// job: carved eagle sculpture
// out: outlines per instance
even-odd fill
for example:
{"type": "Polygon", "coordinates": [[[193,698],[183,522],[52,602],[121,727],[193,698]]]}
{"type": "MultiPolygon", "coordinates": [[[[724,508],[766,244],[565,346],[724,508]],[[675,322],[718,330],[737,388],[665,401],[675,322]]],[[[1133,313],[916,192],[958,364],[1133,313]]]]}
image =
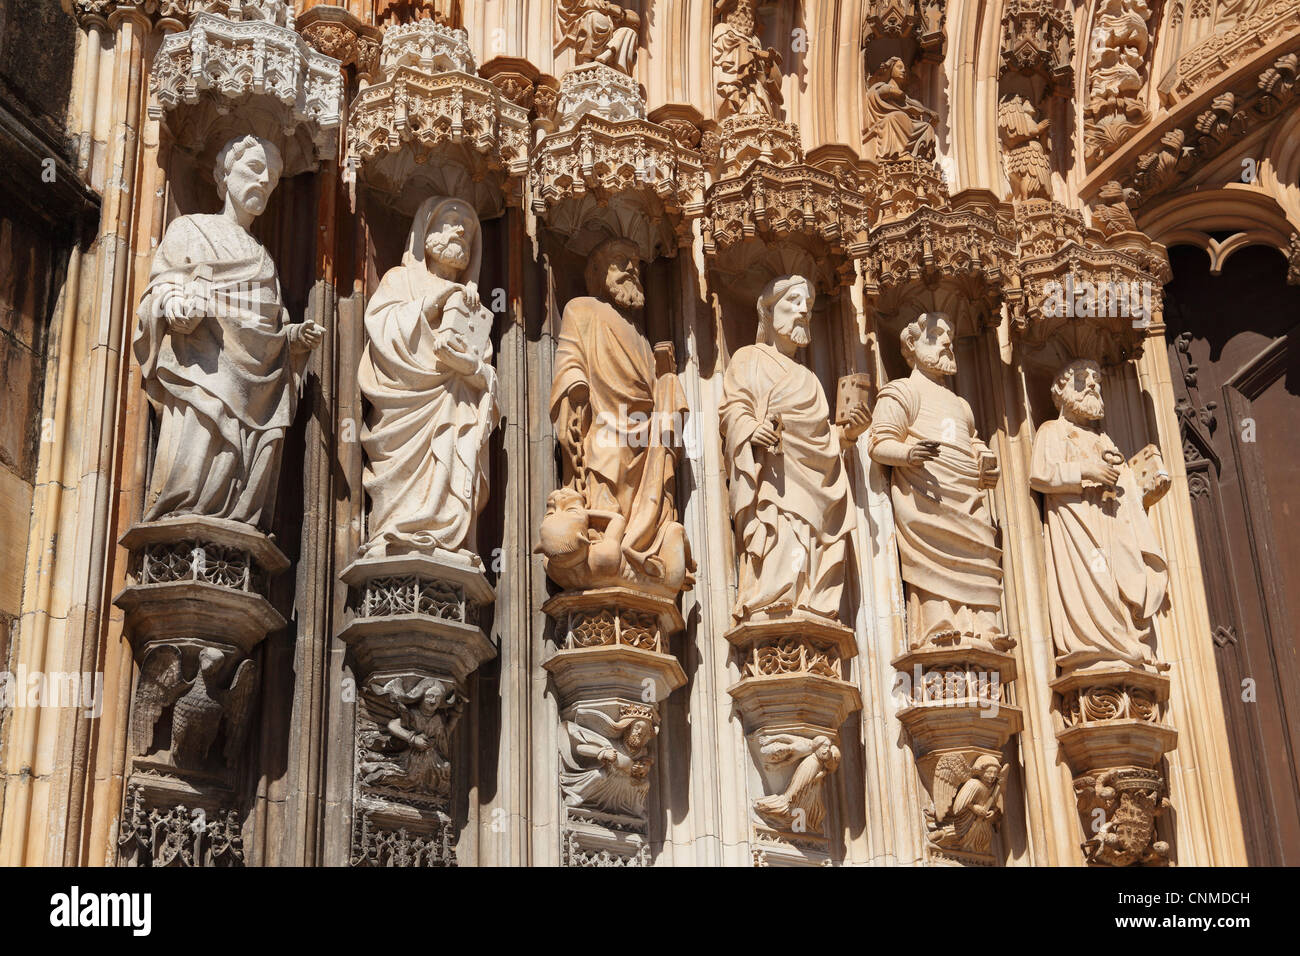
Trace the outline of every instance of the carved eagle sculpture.
{"type": "Polygon", "coordinates": [[[148,752],[158,720],[167,707],[173,707],[170,753],[179,766],[196,766],[205,760],[224,719],[226,728],[224,754],[227,765],[234,766],[243,745],[257,682],[257,664],[251,659],[245,659],[237,668],[229,688],[223,689],[213,685],[226,657],[222,651],[210,646],[199,651],[197,674],[190,682],[183,679],[181,651],[173,645],[161,645],[150,649],[142,663],[132,724],[132,737],[136,753],[142,755],[148,752]]]}

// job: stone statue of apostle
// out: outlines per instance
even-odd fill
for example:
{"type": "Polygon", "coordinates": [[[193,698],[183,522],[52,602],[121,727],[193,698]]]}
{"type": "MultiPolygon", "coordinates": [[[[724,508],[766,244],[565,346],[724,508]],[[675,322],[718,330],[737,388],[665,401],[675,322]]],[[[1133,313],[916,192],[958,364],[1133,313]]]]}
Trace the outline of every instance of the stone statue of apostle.
{"type": "Polygon", "coordinates": [[[223,209],[220,213],[181,216],[169,225],[155,255],[148,285],[139,306],[139,324],[133,344],[149,400],[160,417],[160,431],[144,516],[147,521],[179,514],[232,519],[269,531],[273,517],[284,435],[294,418],[307,354],[321,343],[323,330],[311,321],[290,325],[273,260],[248,229],[267,204],[282,169],[281,155],[271,142],[249,135],[230,140],[217,154],[214,174],[223,209]]]}
{"type": "Polygon", "coordinates": [[[361,439],[367,456],[363,481],[371,503],[365,555],[380,557],[411,552],[430,554],[445,552],[479,562],[474,550],[475,523],[488,495],[488,438],[499,418],[496,372],[491,364],[491,313],[480,302],[477,287],[482,245],[480,225],[473,207],[459,199],[431,197],[417,209],[401,264],[388,271],[367,305],[364,321],[367,339],[357,378],[369,406],[361,439]]]}
{"type": "Polygon", "coordinates": [[[840,453],[868,426],[867,409],[857,406],[848,425],[832,426],[826,397],[818,377],[794,356],[811,342],[809,319],[815,291],[808,280],[798,275],[778,277],[767,284],[757,301],[758,327],[756,343],[737,350],[726,369],[721,419],[731,507],[740,559],[739,592],[733,614],[738,622],[798,610],[838,620],[847,564],[847,542],[854,525],[851,493],[840,453]]]}

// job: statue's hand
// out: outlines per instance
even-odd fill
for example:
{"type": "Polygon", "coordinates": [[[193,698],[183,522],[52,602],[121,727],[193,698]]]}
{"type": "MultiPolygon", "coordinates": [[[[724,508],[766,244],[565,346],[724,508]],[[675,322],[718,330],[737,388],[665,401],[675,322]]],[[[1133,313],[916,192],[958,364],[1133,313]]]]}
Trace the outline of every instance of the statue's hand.
{"type": "Polygon", "coordinates": [[[849,421],[842,426],[842,440],[847,443],[855,442],[857,438],[865,432],[870,425],[870,415],[864,405],[858,404],[853,407],[849,414],[849,421]]]}
{"type": "Polygon", "coordinates": [[[426,736],[422,734],[417,734],[410,742],[411,746],[418,751],[424,751],[428,749],[429,744],[426,736]]]}
{"type": "Polygon", "coordinates": [[[471,375],[476,372],[480,364],[477,358],[470,353],[468,344],[460,333],[453,330],[439,330],[435,346],[441,361],[454,373],[462,375],[471,375]]]}
{"type": "Polygon", "coordinates": [[[768,450],[774,450],[779,442],[779,436],[776,430],[768,423],[760,423],[750,438],[751,443],[761,448],[768,450]]]}
{"type": "Polygon", "coordinates": [[[299,351],[311,351],[319,347],[323,339],[324,327],[309,319],[302,323],[289,327],[289,334],[290,344],[299,351]]]}
{"type": "Polygon", "coordinates": [[[1082,478],[1091,481],[1113,488],[1118,483],[1119,471],[1113,466],[1093,459],[1082,464],[1080,472],[1082,478]]]}
{"type": "Polygon", "coordinates": [[[471,312],[475,312],[481,307],[481,299],[476,281],[465,284],[463,295],[466,305],[471,312]]]}
{"type": "Polygon", "coordinates": [[[939,441],[931,440],[919,440],[908,443],[907,459],[908,465],[919,465],[939,457],[940,451],[939,441]]]}
{"type": "Polygon", "coordinates": [[[188,334],[196,328],[202,317],[202,312],[192,311],[183,295],[177,293],[168,297],[163,304],[163,311],[169,330],[176,334],[188,334]]]}

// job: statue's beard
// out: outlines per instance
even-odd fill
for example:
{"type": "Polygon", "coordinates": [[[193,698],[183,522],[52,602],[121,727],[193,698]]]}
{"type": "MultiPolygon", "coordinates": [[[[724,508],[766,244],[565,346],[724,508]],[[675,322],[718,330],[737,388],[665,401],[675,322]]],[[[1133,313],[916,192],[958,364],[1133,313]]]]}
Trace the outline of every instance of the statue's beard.
{"type": "Polygon", "coordinates": [[[636,310],[644,306],[644,293],[638,281],[633,278],[626,278],[619,281],[611,281],[608,286],[609,293],[616,304],[623,308],[636,310]]]}
{"type": "Polygon", "coordinates": [[[926,363],[927,368],[942,375],[949,376],[956,374],[957,368],[955,357],[950,354],[945,353],[937,356],[931,361],[926,363]]]}
{"type": "Polygon", "coordinates": [[[1077,393],[1072,397],[1066,399],[1067,416],[1077,421],[1098,421],[1104,416],[1104,402],[1100,394],[1090,393],[1077,393]]]}
{"type": "Polygon", "coordinates": [[[790,330],[788,334],[790,339],[797,347],[802,348],[806,347],[810,344],[811,338],[810,330],[806,325],[796,324],[790,330]]]}

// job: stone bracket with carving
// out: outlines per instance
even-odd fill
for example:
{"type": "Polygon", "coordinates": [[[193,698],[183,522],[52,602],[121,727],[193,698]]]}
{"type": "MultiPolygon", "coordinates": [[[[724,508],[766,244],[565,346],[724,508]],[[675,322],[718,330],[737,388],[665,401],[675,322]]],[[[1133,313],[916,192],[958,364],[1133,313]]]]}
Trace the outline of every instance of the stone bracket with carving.
{"type": "Polygon", "coordinates": [[[674,601],[628,588],[615,587],[564,592],[547,601],[542,610],[556,622],[558,649],[543,665],[551,675],[557,695],[561,719],[561,795],[563,810],[561,857],[566,866],[644,866],[650,864],[649,825],[646,806],[663,701],[687,680],[679,662],[667,649],[669,636],[685,627],[674,601]]]}
{"type": "Polygon", "coordinates": [[[741,666],[742,679],[728,689],[737,709],[762,790],[751,802],[751,835],[756,865],[825,865],[832,861],[830,814],[825,792],[840,761],[840,729],[846,719],[863,705],[858,687],[845,678],[857,645],[852,630],[836,622],[802,613],[741,623],[725,634],[741,666]]]}

